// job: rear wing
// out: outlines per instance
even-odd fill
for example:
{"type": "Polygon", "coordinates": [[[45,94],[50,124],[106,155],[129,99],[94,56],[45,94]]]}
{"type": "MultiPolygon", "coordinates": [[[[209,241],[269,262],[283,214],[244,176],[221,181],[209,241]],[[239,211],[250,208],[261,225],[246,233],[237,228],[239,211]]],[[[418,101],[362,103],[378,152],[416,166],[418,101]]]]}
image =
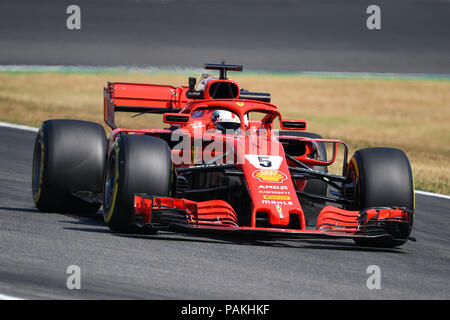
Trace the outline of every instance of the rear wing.
{"type": "Polygon", "coordinates": [[[134,112],[139,113],[143,112],[156,113],[176,112],[181,110],[187,104],[189,100],[186,96],[187,86],[175,87],[167,85],[142,84],[115,82],[108,82],[107,86],[104,90],[104,122],[113,129],[116,129],[114,112],[134,112]]]}

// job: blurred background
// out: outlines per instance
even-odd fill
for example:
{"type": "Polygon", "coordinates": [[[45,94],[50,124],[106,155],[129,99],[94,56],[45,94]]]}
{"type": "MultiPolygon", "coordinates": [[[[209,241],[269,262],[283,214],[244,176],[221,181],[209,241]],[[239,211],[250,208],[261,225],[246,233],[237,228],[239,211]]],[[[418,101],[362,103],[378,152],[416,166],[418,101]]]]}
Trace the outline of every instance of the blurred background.
{"type": "MultiPolygon", "coordinates": [[[[206,0],[79,0],[75,2],[63,1],[1,0],[0,8],[0,121],[37,126],[48,118],[72,118],[103,122],[103,88],[107,81],[119,81],[187,85],[187,76],[199,76],[204,62],[225,62],[244,65],[244,72],[229,74],[246,89],[272,93],[272,100],[285,116],[307,120],[309,130],[328,138],[338,138],[348,143],[351,153],[360,147],[389,146],[404,149],[412,163],[418,189],[450,194],[449,172],[450,134],[450,0],[357,1],[231,0],[226,1],[206,0]],[[68,17],[67,8],[75,3],[80,9],[80,30],[69,30],[66,24],[68,17]],[[369,30],[366,23],[370,15],[366,9],[375,3],[380,9],[380,30],[369,30]]],[[[119,124],[128,127],[157,127],[162,125],[160,116],[142,116],[131,119],[129,115],[120,114],[119,124]]]]}
{"type": "Polygon", "coordinates": [[[351,71],[374,72],[430,73],[450,73],[450,4],[448,0],[409,0],[385,1],[345,0],[341,1],[287,0],[95,0],[58,1],[1,0],[0,8],[0,64],[82,65],[133,66],[201,66],[204,62],[222,60],[243,64],[249,69],[288,71],[351,71]],[[73,3],[81,8],[81,30],[70,31],[66,27],[66,8],[73,3]],[[366,10],[370,4],[377,4],[381,10],[381,30],[369,30],[366,26],[367,15],[366,10]]]}

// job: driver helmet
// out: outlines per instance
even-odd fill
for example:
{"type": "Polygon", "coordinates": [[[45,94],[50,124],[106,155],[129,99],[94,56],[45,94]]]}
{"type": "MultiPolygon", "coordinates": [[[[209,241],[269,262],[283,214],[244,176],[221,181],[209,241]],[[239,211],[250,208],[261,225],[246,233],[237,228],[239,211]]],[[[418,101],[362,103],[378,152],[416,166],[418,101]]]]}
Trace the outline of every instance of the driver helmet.
{"type": "MultiPolygon", "coordinates": [[[[215,110],[212,115],[212,123],[214,124],[215,128],[219,130],[223,133],[226,133],[226,130],[236,130],[240,129],[240,120],[238,116],[232,112],[225,110],[215,110]]],[[[246,128],[248,124],[248,119],[246,114],[244,117],[244,121],[246,128]]]]}
{"type": "Polygon", "coordinates": [[[199,83],[197,84],[196,91],[203,91],[206,86],[208,83],[210,81],[214,79],[218,79],[218,77],[210,75],[211,74],[203,73],[201,76],[199,83]]]}

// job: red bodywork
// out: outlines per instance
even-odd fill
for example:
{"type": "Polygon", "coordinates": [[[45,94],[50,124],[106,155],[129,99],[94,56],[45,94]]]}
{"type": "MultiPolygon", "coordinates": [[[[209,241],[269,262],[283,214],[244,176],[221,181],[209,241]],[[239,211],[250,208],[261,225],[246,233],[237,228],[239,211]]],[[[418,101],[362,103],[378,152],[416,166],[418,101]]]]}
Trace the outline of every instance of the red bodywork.
{"type": "Polygon", "coordinates": [[[159,197],[146,194],[135,194],[135,218],[137,224],[151,229],[160,226],[174,226],[198,230],[269,234],[275,236],[298,237],[346,237],[353,238],[390,236],[386,233],[370,231],[394,223],[407,224],[411,218],[411,212],[396,208],[374,208],[361,211],[346,210],[328,205],[321,210],[317,218],[317,226],[313,229],[307,228],[304,213],[297,194],[303,190],[308,181],[292,174],[293,170],[299,167],[299,163],[309,167],[318,166],[328,166],[335,162],[338,144],[344,148],[344,174],[347,167],[347,146],[342,141],[326,139],[312,139],[285,134],[282,141],[273,135],[275,120],[279,119],[281,130],[306,130],[306,122],[302,120],[283,119],[276,106],[266,102],[240,98],[238,83],[230,80],[216,79],[208,84],[201,99],[187,99],[188,86],[179,87],[123,83],[109,83],[104,92],[105,122],[113,129],[109,142],[110,148],[121,134],[143,134],[161,137],[176,134],[188,136],[193,147],[188,150],[172,149],[172,157],[189,159],[181,163],[174,162],[174,166],[181,177],[185,171],[194,170],[206,165],[199,160],[206,153],[209,143],[213,141],[218,145],[223,144],[225,150],[229,147],[234,151],[232,156],[220,157],[222,153],[216,150],[209,151],[211,158],[219,158],[225,163],[214,163],[220,170],[220,165],[231,168],[241,177],[243,186],[247,189],[250,200],[250,222],[246,225],[241,225],[238,218],[241,213],[224,200],[193,201],[183,197],[159,197]],[[113,113],[118,111],[164,113],[164,121],[174,126],[170,129],[147,129],[141,130],[116,128],[113,113]],[[240,118],[241,130],[239,134],[227,134],[212,131],[211,114],[216,108],[230,111],[240,118]],[[208,88],[219,82],[228,82],[237,88],[236,95],[228,99],[213,99],[208,88]],[[332,146],[333,154],[328,160],[318,160],[311,156],[316,142],[323,142],[332,146]],[[293,141],[301,141],[304,146],[304,152],[293,157],[286,156],[283,144],[289,144],[293,141]],[[257,225],[258,214],[266,215],[268,225],[262,227],[257,225]],[[257,120],[249,119],[246,126],[244,118],[255,112],[264,115],[257,120]],[[292,224],[293,216],[298,218],[298,224],[292,224]],[[195,144],[200,138],[202,142],[195,144]]]}

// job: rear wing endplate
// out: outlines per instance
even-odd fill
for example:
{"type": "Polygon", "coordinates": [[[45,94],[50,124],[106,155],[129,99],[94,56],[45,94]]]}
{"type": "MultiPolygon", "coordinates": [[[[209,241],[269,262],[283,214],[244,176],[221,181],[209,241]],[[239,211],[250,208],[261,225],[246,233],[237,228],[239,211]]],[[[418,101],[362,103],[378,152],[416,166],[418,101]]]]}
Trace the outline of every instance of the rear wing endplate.
{"type": "Polygon", "coordinates": [[[113,129],[116,129],[114,112],[134,112],[138,113],[142,112],[157,113],[176,112],[182,109],[187,103],[189,99],[186,96],[187,86],[175,87],[167,85],[143,84],[116,82],[108,82],[107,86],[104,90],[104,122],[113,129]]]}

